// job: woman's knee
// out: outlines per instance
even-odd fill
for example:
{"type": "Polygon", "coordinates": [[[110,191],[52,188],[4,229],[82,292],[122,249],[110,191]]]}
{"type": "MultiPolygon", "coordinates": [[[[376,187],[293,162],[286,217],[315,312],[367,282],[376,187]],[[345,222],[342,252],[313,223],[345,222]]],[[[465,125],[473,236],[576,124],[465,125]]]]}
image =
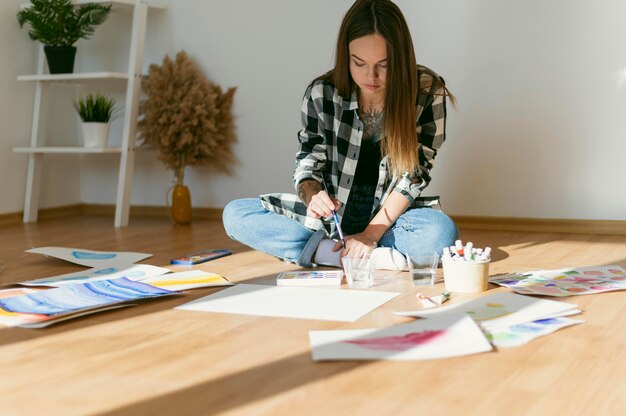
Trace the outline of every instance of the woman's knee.
{"type": "Polygon", "coordinates": [[[438,236],[436,239],[439,253],[445,247],[453,245],[458,238],[458,228],[452,219],[444,213],[440,211],[437,211],[436,219],[433,223],[433,228],[432,235],[438,236]]]}
{"type": "Polygon", "coordinates": [[[434,252],[441,254],[444,247],[453,245],[458,236],[458,231],[455,222],[443,212],[429,208],[419,208],[400,218],[394,229],[389,231],[393,239],[384,243],[391,243],[395,246],[401,247],[409,254],[417,255],[434,252]]]}
{"type": "Polygon", "coordinates": [[[224,208],[222,214],[222,222],[227,234],[232,238],[236,238],[239,230],[243,225],[246,215],[250,214],[255,205],[255,198],[244,198],[242,199],[237,199],[229,202],[224,208]]]}

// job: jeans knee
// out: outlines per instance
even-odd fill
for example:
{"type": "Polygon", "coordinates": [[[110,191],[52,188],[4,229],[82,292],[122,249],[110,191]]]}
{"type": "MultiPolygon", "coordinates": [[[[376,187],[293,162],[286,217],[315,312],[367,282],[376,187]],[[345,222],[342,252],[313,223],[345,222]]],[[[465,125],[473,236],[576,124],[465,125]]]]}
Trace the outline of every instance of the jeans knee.
{"type": "Polygon", "coordinates": [[[458,235],[459,235],[457,226],[451,218],[442,212],[437,223],[438,230],[436,234],[440,236],[439,240],[439,244],[442,248],[448,246],[454,245],[454,242],[458,239],[458,235]]]}
{"type": "Polygon", "coordinates": [[[226,232],[231,238],[236,238],[237,230],[240,226],[245,215],[249,210],[249,209],[245,207],[249,207],[250,203],[248,199],[238,199],[229,202],[224,208],[222,214],[222,222],[226,232]]]}
{"type": "Polygon", "coordinates": [[[430,214],[426,225],[422,232],[420,237],[424,239],[423,247],[428,247],[428,253],[433,251],[441,254],[444,247],[452,246],[458,237],[458,230],[456,225],[452,219],[443,212],[433,210],[430,214]]]}
{"type": "Polygon", "coordinates": [[[233,211],[235,210],[233,206],[234,201],[230,201],[223,209],[222,214],[222,222],[225,229],[228,235],[229,234],[230,235],[231,224],[233,223],[233,219],[234,215],[233,211]]]}
{"type": "Polygon", "coordinates": [[[411,255],[411,257],[436,252],[441,254],[444,247],[453,245],[458,236],[458,231],[455,222],[443,212],[429,208],[420,208],[409,211],[404,215],[398,219],[397,223],[387,231],[381,240],[381,245],[389,247],[393,247],[402,252],[411,255]]]}

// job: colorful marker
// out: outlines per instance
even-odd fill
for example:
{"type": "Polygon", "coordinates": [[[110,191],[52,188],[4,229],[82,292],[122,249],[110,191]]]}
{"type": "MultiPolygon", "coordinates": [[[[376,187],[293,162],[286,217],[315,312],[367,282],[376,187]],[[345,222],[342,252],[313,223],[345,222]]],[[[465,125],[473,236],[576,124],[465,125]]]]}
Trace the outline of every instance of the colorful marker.
{"type": "Polygon", "coordinates": [[[455,243],[455,247],[456,253],[460,256],[464,256],[464,248],[461,240],[456,240],[455,243]]]}
{"type": "Polygon", "coordinates": [[[473,242],[467,242],[464,246],[461,240],[456,240],[454,246],[444,247],[442,257],[454,261],[477,262],[485,262],[490,260],[491,248],[487,247],[484,249],[473,247],[473,242]]]}
{"type": "Polygon", "coordinates": [[[472,242],[468,242],[465,246],[463,250],[464,254],[463,256],[467,262],[473,260],[473,251],[472,253],[473,248],[473,244],[472,242]]]}

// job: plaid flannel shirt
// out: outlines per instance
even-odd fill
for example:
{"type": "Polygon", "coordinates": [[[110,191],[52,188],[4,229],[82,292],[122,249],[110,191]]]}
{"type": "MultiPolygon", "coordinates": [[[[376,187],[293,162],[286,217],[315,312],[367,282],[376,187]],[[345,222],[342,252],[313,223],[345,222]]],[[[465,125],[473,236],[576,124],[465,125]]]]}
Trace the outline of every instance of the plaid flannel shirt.
{"type": "MultiPolygon", "coordinates": [[[[314,82],[307,88],[302,102],[301,119],[303,127],[298,134],[300,147],[297,153],[293,179],[296,190],[301,181],[311,179],[321,182],[325,180],[330,196],[340,201],[342,205],[337,211],[338,217],[342,217],[350,192],[358,160],[363,131],[363,123],[359,117],[357,93],[353,91],[350,100],[343,99],[332,85],[319,80],[314,82]]],[[[419,197],[431,180],[430,173],[436,153],[445,140],[446,98],[433,81],[434,77],[442,78],[426,67],[418,66],[417,127],[419,166],[414,172],[406,172],[401,175],[388,175],[388,156],[383,156],[379,166],[379,175],[372,212],[372,218],[392,191],[399,191],[409,200],[411,208],[428,206],[440,207],[439,197],[419,197]]],[[[334,223],[306,216],[307,207],[296,194],[274,193],[260,196],[262,204],[266,209],[293,219],[313,230],[325,229],[332,236],[335,232],[334,223]]]]}

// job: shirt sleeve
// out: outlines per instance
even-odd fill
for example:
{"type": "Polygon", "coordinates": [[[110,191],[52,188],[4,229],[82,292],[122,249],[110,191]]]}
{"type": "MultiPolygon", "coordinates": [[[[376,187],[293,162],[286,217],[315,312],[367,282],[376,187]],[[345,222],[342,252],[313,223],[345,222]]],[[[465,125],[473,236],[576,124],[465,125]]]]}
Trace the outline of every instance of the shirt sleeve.
{"type": "Polygon", "coordinates": [[[295,169],[293,176],[294,184],[297,191],[299,183],[308,179],[314,179],[321,183],[323,179],[322,173],[325,169],[327,160],[326,149],[327,145],[324,132],[324,113],[323,109],[324,105],[323,86],[323,82],[316,82],[307,88],[303,100],[301,110],[301,117],[302,129],[298,132],[299,148],[296,154],[295,169]]]}
{"type": "Polygon", "coordinates": [[[446,114],[446,98],[442,87],[436,92],[431,92],[424,101],[423,107],[420,112],[419,106],[424,97],[418,98],[417,137],[419,141],[418,154],[420,166],[413,173],[405,172],[399,179],[394,190],[400,192],[408,199],[411,204],[429,184],[431,180],[430,172],[433,166],[435,156],[445,140],[446,114]]]}

